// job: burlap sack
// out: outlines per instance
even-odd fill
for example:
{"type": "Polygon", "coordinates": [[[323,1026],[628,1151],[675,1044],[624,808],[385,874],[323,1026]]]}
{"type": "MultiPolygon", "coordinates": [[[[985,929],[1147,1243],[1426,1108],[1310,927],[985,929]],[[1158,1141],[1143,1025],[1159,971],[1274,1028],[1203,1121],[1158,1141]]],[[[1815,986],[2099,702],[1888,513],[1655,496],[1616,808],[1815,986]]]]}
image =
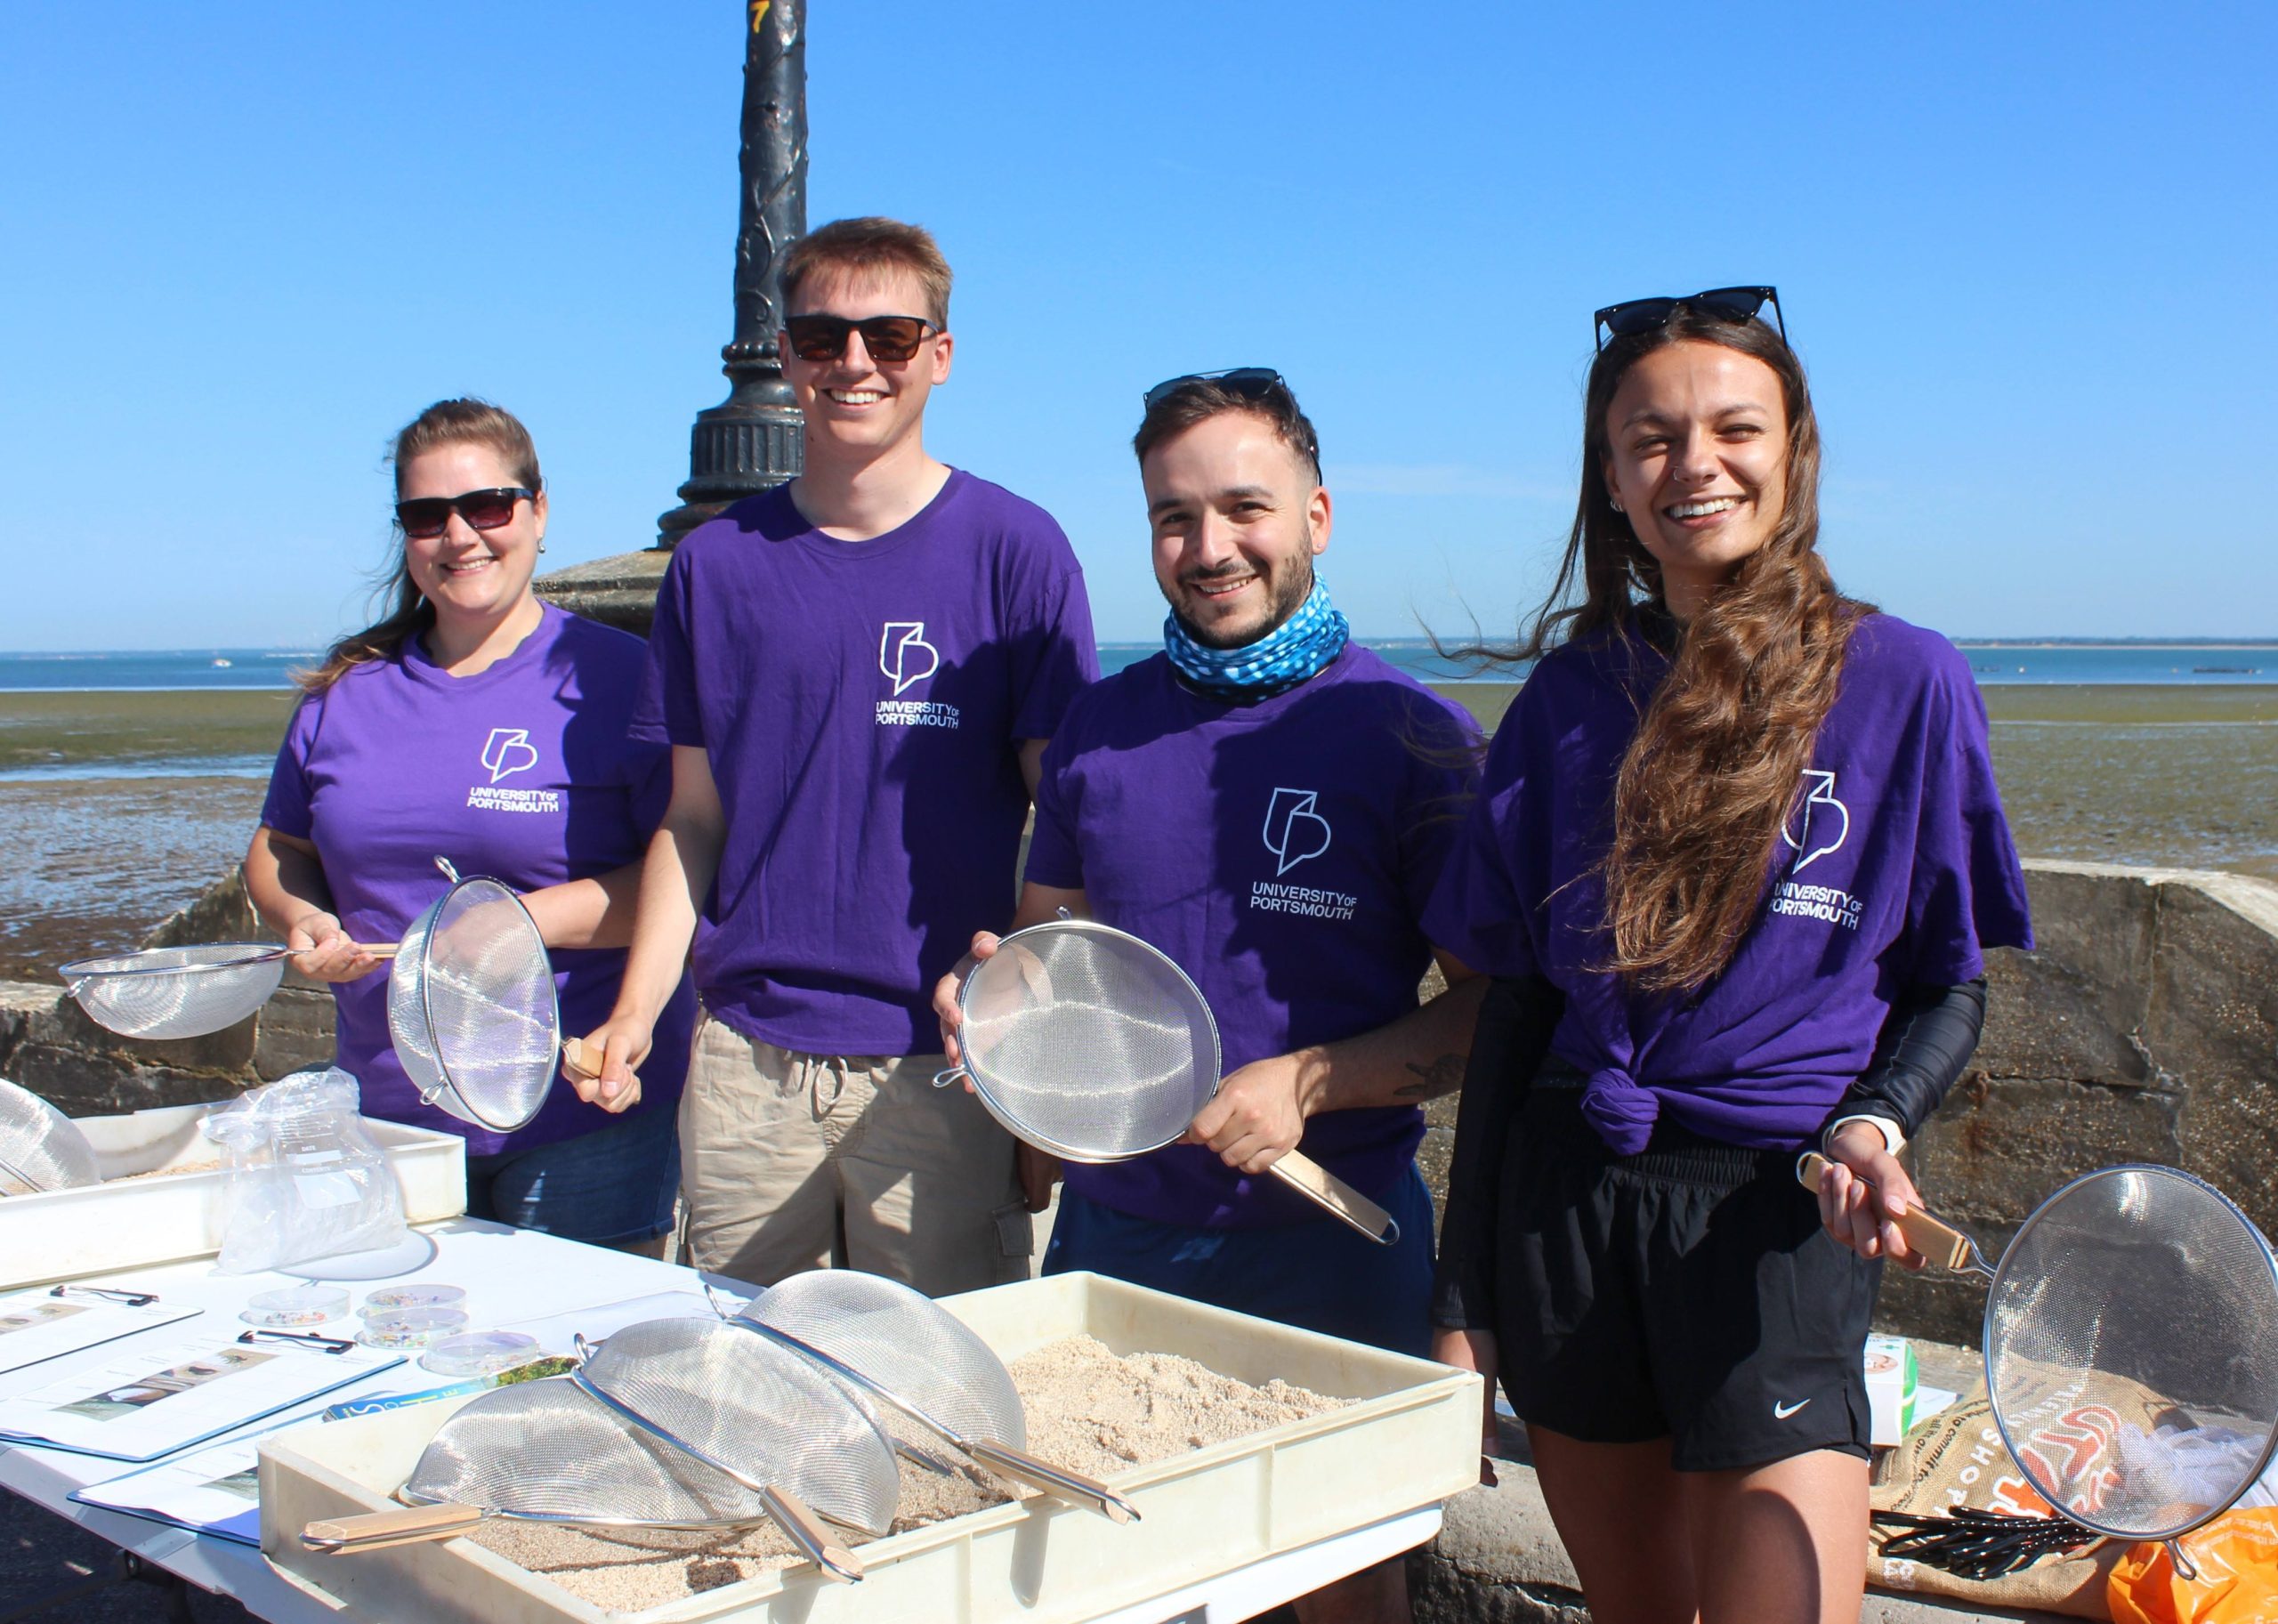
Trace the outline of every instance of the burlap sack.
{"type": "MultiPolygon", "coordinates": [[[[2048,1516],[2050,1506],[2030,1484],[2004,1446],[1982,1382],[1951,1408],[1918,1426],[1878,1461],[1870,1484],[1871,1507],[1928,1515],[1944,1515],[1959,1505],[2015,1515],[2048,1516]]],[[[2020,1445],[2037,1453],[2042,1469],[2068,1494],[2075,1485],[2089,1486],[2111,1469],[2119,1427],[2128,1424],[2149,1431],[2167,1405],[2152,1391],[2109,1376],[2097,1376],[2092,1387],[2075,1372],[2051,1372],[2043,1394],[2030,1394],[2019,1412],[2028,1429],[2020,1445]]],[[[1883,1555],[1884,1542],[1902,1531],[1870,1527],[1868,1582],[1883,1588],[1951,1596],[1989,1606],[2034,1608],[2088,1619],[2108,1620],[2107,1584],[2111,1571],[2129,1548],[2125,1541],[2108,1540],[2073,1555],[2045,1556],[2028,1568],[1987,1581],[1969,1580],[1916,1560],[1883,1555]]]]}

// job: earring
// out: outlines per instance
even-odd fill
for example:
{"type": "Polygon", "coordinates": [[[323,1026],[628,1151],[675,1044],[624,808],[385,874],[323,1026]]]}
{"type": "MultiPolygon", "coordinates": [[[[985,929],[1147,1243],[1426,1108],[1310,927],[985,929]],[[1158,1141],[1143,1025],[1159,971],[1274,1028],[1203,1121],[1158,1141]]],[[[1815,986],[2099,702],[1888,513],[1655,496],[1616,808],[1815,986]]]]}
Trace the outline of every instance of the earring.
{"type": "Polygon", "coordinates": [[[1609,497],[1610,505],[1615,513],[1624,513],[1625,511],[1619,500],[1609,497]]]}

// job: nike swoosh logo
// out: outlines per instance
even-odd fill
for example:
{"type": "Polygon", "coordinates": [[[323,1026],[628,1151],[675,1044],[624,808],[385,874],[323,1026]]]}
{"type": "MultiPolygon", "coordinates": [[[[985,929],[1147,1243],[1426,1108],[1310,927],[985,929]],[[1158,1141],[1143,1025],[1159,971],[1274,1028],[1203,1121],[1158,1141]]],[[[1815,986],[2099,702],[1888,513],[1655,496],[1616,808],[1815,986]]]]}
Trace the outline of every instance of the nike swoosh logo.
{"type": "Polygon", "coordinates": [[[1787,1405],[1775,1402],[1773,1409],[1775,1418],[1783,1420],[1791,1417],[1813,1401],[1808,1398],[1790,1405],[1787,1405]]]}

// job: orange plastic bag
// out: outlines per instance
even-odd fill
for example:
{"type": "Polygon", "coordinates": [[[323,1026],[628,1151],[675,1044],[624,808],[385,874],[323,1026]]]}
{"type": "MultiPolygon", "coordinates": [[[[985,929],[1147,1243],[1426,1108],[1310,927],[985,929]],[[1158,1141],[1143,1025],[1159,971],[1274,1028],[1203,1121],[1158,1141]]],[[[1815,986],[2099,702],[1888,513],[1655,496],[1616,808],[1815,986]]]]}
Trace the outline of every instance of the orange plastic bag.
{"type": "Polygon", "coordinates": [[[2114,1624],[2272,1624],[2278,1620],[2278,1508],[2260,1507],[2224,1514],[2181,1540],[2186,1557],[2199,1571],[2196,1580],[2179,1578],[2163,1544],[2137,1543],[2112,1571],[2106,1592],[2114,1624]]]}

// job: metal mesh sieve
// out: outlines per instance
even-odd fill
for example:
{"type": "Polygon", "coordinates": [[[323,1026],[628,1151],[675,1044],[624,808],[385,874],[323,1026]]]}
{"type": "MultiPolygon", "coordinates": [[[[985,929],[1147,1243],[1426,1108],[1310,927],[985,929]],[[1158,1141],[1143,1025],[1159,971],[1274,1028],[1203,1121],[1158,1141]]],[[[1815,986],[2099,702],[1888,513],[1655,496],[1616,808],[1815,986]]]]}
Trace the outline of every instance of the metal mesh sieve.
{"type": "Polygon", "coordinates": [[[79,1127],[48,1102],[13,1083],[0,1079],[0,1196],[24,1195],[89,1185],[102,1182],[94,1151],[79,1127]]]}
{"type": "Polygon", "coordinates": [[[889,1434],[901,1434],[910,1421],[1000,1474],[1123,1523],[1139,1515],[1131,1504],[1095,1480],[1026,1455],[1025,1410],[1012,1378],[993,1350],[963,1321],[913,1289],[878,1276],[852,1270],[820,1270],[789,1277],[747,1305],[739,1319],[813,1361],[827,1378],[848,1386],[859,1402],[882,1412],[889,1434]]]}
{"type": "MultiPolygon", "coordinates": [[[[1215,1019],[1200,990],[1176,964],[1142,939],[1095,922],[1063,918],[1011,933],[967,977],[959,998],[961,1066],[936,1076],[937,1087],[963,1072],[991,1114],[1018,1138],[1070,1160],[1113,1162],[1150,1151],[1177,1140],[1219,1088],[1222,1057],[1215,1019]]],[[[1272,1175],[1371,1240],[1396,1244],[1400,1227],[1385,1209],[1293,1149],[1270,1165],[1272,1175]]]]}
{"type": "Polygon", "coordinates": [[[1006,937],[996,954],[975,967],[963,990],[958,1039],[965,1064],[984,1104],[1010,1131],[1045,1150],[1079,1161],[1114,1160],[1143,1153],[1175,1141],[1217,1088],[1221,1059],[1216,1022],[1199,990],[1170,959],[1135,936],[1089,922],[1069,920],[1037,926],[1006,937]]]}
{"type": "Polygon", "coordinates": [[[461,1504],[518,1518],[619,1525],[656,1524],[687,1527],[753,1524],[768,1515],[758,1496],[728,1476],[628,1426],[603,1404],[563,1378],[500,1388],[479,1396],[444,1422],[421,1456],[403,1490],[408,1498],[426,1502],[461,1504]]]}
{"type": "Polygon", "coordinates": [[[787,1492],[833,1522],[874,1535],[888,1531],[900,1490],[892,1446],[875,1425],[804,1361],[739,1327],[713,1319],[653,1320],[623,1328],[590,1353],[572,1379],[682,1449],[755,1490],[763,1486],[787,1492]]]}
{"type": "Polygon", "coordinates": [[[1983,1344],[1991,1406],[2005,1442],[2023,1472],[2053,1507],[2100,1533],[2136,1540],[2172,1539],[2229,1508],[2260,1475],[2278,1445],[2278,1262],[2236,1206],[2203,1182],[2169,1168],[2129,1166],[2104,1169],[2068,1184],[2034,1212],[2001,1259],[1986,1307],[1983,1344]],[[2129,1411],[2122,1398],[2146,1389],[2169,1402],[2153,1432],[2104,1421],[2129,1411]],[[2062,1395],[2062,1414],[2048,1414],[2052,1389],[2062,1395]]]}
{"type": "Polygon", "coordinates": [[[288,949],[274,944],[231,942],[158,949],[84,959],[62,966],[58,973],[88,1018],[117,1034],[144,1039],[174,1039],[205,1035],[227,1029],[253,1014],[274,993],[281,981],[288,949]]]}
{"type": "Polygon", "coordinates": [[[839,1361],[920,1415],[932,1429],[955,1444],[971,1437],[1024,1447],[1026,1442],[1025,1410],[1007,1369],[989,1345],[960,1321],[911,1288],[874,1274],[835,1268],[790,1276],[748,1303],[739,1317],[760,1327],[786,1334],[839,1361]]]}
{"type": "Polygon", "coordinates": [[[406,931],[390,982],[388,1021],[397,1055],[424,1099],[463,1120],[505,1133],[522,1127],[535,1116],[552,1085],[560,1051],[559,1015],[551,964],[535,922],[514,893],[493,878],[460,879],[443,859],[436,861],[455,884],[406,931]]]}

